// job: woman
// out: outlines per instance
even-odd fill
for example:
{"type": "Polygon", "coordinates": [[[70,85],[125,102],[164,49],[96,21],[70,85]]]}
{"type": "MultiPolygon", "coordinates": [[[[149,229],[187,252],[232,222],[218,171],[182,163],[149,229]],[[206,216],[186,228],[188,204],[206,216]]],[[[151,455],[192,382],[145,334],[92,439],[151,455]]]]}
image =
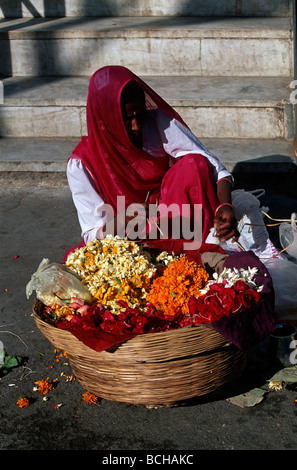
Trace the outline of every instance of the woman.
{"type": "MultiPolygon", "coordinates": [[[[129,228],[136,213],[133,235],[135,239],[135,227],[143,227],[137,232],[138,238],[144,238],[148,244],[153,243],[152,232],[165,240],[169,250],[170,240],[176,238],[172,232],[175,219],[179,217],[179,228],[183,217],[183,207],[193,227],[196,207],[200,207],[200,242],[204,243],[213,225],[220,240],[234,239],[238,237],[235,214],[231,201],[232,177],[218,159],[205,149],[176,112],[156,93],[138,77],[126,68],[119,66],[108,66],[100,69],[92,75],[89,85],[87,105],[87,121],[88,137],[83,137],[68,161],[67,174],[82,231],[83,243],[87,243],[93,239],[102,238],[109,233],[123,235],[129,237],[129,228]],[[164,235],[152,228],[160,227],[164,217],[171,220],[169,231],[164,235]],[[165,209],[173,204],[176,212],[170,213],[165,209]],[[152,207],[158,207],[158,214],[149,212],[152,207]]],[[[181,238],[185,238],[181,232],[181,238]]]]}

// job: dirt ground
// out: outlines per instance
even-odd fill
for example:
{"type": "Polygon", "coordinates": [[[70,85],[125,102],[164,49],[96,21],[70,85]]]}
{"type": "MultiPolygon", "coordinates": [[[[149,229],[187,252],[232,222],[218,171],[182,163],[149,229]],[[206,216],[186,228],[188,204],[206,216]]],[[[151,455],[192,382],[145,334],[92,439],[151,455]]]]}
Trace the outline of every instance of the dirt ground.
{"type": "MultiPolygon", "coordinates": [[[[80,232],[74,206],[65,181],[56,180],[52,175],[42,181],[29,179],[25,174],[16,184],[9,174],[0,189],[1,201],[1,267],[0,340],[8,356],[21,358],[19,364],[3,373],[0,378],[0,450],[99,450],[99,462],[103,463],[104,456],[117,455],[124,452],[142,451],[143,455],[153,451],[163,455],[167,453],[194,453],[203,450],[297,450],[297,371],[294,365],[290,378],[284,378],[281,390],[270,390],[269,381],[277,371],[284,372],[281,366],[271,358],[261,358],[260,347],[254,351],[243,374],[230,385],[221,390],[182,406],[164,407],[154,409],[101,399],[95,404],[86,404],[82,396],[85,391],[78,380],[72,380],[72,372],[66,357],[60,355],[37,328],[31,314],[33,298],[27,299],[25,289],[27,283],[44,257],[60,263],[67,248],[80,241],[80,232]],[[49,377],[50,381],[57,379],[54,389],[44,396],[33,390],[35,382],[49,377]],[[20,397],[30,397],[30,407],[20,408],[16,404],[20,397]]],[[[268,190],[262,204],[269,206],[273,217],[290,217],[291,213],[297,210],[297,200],[268,190]]]]}

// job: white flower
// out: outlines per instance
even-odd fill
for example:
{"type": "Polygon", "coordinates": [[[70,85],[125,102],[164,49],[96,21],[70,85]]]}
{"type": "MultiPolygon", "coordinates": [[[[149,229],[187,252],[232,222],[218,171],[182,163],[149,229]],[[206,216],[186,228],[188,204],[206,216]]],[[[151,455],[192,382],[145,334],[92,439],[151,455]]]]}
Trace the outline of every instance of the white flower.
{"type": "Polygon", "coordinates": [[[239,269],[235,268],[224,268],[220,274],[216,273],[213,274],[213,280],[209,280],[209,284],[214,283],[221,283],[225,281],[226,287],[231,287],[239,280],[243,281],[243,282],[256,291],[261,292],[264,286],[258,286],[255,281],[255,276],[259,269],[255,267],[254,268],[248,267],[248,269],[246,270],[242,268],[239,269]]]}
{"type": "MultiPolygon", "coordinates": [[[[156,261],[162,263],[160,264],[165,264],[165,266],[167,266],[171,263],[170,262],[177,258],[179,257],[174,254],[175,253],[170,254],[165,251],[163,251],[157,256],[156,261]]],[[[181,256],[183,256],[182,254],[181,256]]]]}
{"type": "Polygon", "coordinates": [[[269,381],[268,386],[270,389],[275,390],[277,391],[282,389],[282,382],[276,381],[269,381]]]}
{"type": "MultiPolygon", "coordinates": [[[[98,292],[100,288],[106,289],[104,293],[110,288],[119,290],[122,281],[129,279],[132,280],[143,276],[150,280],[157,270],[157,265],[153,264],[150,254],[135,242],[117,237],[108,236],[102,240],[93,240],[86,246],[79,249],[69,255],[65,263],[68,268],[80,276],[82,282],[88,289],[93,296],[99,295],[98,299],[103,297],[98,292]]],[[[132,307],[136,307],[145,300],[147,292],[143,289],[142,290],[137,303],[133,303],[132,307]]],[[[118,310],[117,301],[109,297],[105,303],[112,307],[113,311],[118,310]]],[[[164,252],[161,257],[159,262],[165,261],[169,261],[170,257],[167,258],[168,253],[164,252]]]]}

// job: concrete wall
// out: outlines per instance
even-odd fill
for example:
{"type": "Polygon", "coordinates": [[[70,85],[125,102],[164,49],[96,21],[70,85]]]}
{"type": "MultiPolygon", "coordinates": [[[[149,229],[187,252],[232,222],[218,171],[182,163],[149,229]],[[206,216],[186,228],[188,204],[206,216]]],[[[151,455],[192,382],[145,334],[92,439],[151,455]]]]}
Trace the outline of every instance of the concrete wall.
{"type": "Polygon", "coordinates": [[[277,16],[279,17],[292,15],[294,0],[206,0],[145,0],[0,0],[0,17],[43,17],[61,17],[66,16],[70,17],[85,16],[202,16],[277,16]]]}

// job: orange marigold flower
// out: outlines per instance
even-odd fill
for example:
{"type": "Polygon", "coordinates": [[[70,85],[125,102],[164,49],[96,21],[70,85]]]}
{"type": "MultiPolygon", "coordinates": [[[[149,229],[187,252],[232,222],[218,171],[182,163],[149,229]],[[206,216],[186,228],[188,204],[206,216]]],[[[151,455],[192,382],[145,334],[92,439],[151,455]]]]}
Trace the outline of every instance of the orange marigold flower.
{"type": "Polygon", "coordinates": [[[189,315],[188,300],[192,297],[197,297],[200,295],[200,291],[206,286],[209,277],[207,271],[201,266],[194,261],[190,261],[184,256],[179,259],[174,259],[164,271],[163,275],[154,280],[152,287],[146,299],[157,308],[161,309],[166,315],[173,316],[180,310],[185,315],[189,315]]]}
{"type": "Polygon", "coordinates": [[[61,305],[63,306],[57,305],[56,305],[51,308],[52,312],[57,316],[55,317],[62,319],[66,319],[70,320],[75,314],[75,309],[72,308],[66,305],[61,305]]]}
{"type": "Polygon", "coordinates": [[[98,401],[98,397],[91,393],[91,392],[87,392],[83,394],[83,399],[86,403],[91,404],[96,404],[98,401]]]}
{"type": "Polygon", "coordinates": [[[29,406],[29,402],[28,398],[20,398],[17,402],[18,407],[20,408],[27,407],[29,406]]]}
{"type": "Polygon", "coordinates": [[[55,387],[50,383],[49,382],[49,377],[45,380],[43,380],[35,382],[35,383],[38,387],[38,391],[39,390],[41,394],[46,394],[55,387]]]}

